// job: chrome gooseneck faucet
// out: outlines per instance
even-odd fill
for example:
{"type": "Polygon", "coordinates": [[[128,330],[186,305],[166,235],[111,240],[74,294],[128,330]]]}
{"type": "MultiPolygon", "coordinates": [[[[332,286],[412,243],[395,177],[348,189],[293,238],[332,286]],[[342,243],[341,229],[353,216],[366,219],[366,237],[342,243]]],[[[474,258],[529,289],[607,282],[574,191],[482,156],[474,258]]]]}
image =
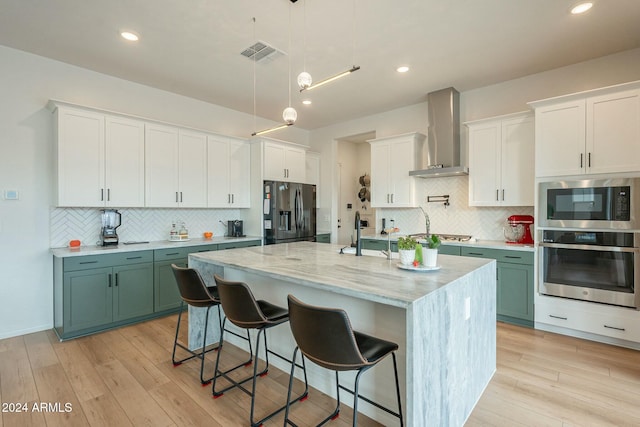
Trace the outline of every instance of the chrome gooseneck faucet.
{"type": "Polygon", "coordinates": [[[361,224],[360,215],[359,211],[356,211],[355,216],[356,241],[356,256],[362,256],[361,249],[361,224]]]}
{"type": "Polygon", "coordinates": [[[425,210],[421,207],[420,206],[421,211],[422,211],[425,218],[426,228],[426,238],[429,239],[430,235],[430,220],[429,216],[425,210]]]}

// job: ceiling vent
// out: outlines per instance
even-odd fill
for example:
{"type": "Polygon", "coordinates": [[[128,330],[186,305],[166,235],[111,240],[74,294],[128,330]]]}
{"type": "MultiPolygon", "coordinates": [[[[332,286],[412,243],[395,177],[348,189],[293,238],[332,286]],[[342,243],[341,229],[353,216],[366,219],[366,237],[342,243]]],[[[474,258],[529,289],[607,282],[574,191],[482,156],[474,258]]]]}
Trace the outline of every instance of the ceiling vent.
{"type": "Polygon", "coordinates": [[[273,47],[266,43],[261,41],[257,41],[256,43],[242,51],[241,55],[253,61],[259,62],[268,60],[270,61],[276,58],[285,54],[285,53],[273,47]]]}

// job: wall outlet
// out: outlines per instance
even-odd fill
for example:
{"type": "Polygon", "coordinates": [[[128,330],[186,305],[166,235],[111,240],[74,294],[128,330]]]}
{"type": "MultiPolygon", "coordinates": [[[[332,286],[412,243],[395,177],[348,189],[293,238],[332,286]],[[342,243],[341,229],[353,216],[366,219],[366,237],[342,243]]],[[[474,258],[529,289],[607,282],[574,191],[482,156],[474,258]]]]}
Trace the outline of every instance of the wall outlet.
{"type": "Polygon", "coordinates": [[[465,313],[465,320],[469,320],[470,318],[471,313],[470,312],[470,297],[466,297],[465,300],[465,309],[464,307],[465,313]]]}

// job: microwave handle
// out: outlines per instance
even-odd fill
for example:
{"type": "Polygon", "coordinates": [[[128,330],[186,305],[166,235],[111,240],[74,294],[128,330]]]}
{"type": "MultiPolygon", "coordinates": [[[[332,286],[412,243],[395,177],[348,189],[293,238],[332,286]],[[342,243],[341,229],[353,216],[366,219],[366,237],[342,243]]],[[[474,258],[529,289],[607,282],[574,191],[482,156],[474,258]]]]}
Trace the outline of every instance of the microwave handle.
{"type": "Polygon", "coordinates": [[[542,242],[538,244],[540,247],[544,247],[565,249],[588,250],[598,251],[619,252],[640,253],[640,248],[628,247],[606,246],[586,245],[572,244],[550,243],[546,242],[542,242]]]}

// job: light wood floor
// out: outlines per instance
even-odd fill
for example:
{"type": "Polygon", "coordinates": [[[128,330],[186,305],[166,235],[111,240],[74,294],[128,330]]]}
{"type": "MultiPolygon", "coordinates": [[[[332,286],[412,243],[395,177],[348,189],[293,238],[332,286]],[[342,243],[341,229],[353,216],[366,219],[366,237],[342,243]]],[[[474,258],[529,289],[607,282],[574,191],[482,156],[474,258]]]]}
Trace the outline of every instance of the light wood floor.
{"type": "MultiPolygon", "coordinates": [[[[41,332],[0,341],[0,399],[3,404],[26,403],[29,412],[1,412],[0,427],[29,426],[123,426],[130,425],[167,426],[178,425],[240,426],[248,424],[249,397],[236,389],[215,400],[211,399],[211,387],[201,387],[197,378],[198,362],[192,361],[174,368],[171,362],[171,351],[176,315],[165,318],[61,343],[52,331],[41,332]],[[52,403],[50,411],[33,412],[33,404],[52,403]],[[64,412],[65,404],[71,404],[71,412],[64,412]]],[[[640,426],[640,352],[498,323],[498,365],[496,373],[468,421],[467,426],[576,426],[640,426]]],[[[259,380],[260,400],[256,409],[258,416],[279,405],[286,391],[288,375],[272,367],[269,375],[259,380]]],[[[294,420],[301,425],[310,425],[333,408],[334,401],[313,389],[309,399],[293,407],[294,420]]],[[[223,354],[229,365],[246,357],[245,353],[228,344],[223,354]]],[[[340,418],[328,425],[350,426],[352,413],[344,404],[340,418]]],[[[264,424],[268,426],[282,425],[282,414],[264,424]]],[[[359,415],[360,426],[379,425],[359,415]]]]}

